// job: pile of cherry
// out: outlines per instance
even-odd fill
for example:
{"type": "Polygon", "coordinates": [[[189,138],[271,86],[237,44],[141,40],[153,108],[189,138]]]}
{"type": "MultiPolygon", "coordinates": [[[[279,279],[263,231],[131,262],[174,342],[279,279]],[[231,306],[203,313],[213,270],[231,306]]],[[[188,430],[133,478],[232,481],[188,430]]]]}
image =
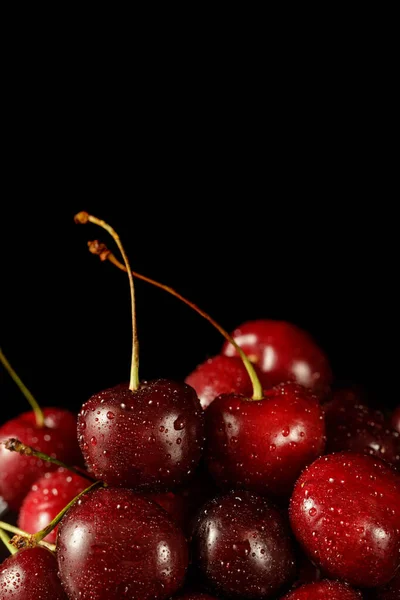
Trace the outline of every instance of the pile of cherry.
{"type": "MultiPolygon", "coordinates": [[[[262,320],[246,322],[229,336],[220,354],[198,366],[183,382],[162,379],[139,382],[135,325],[130,382],[94,394],[83,406],[77,417],[62,407],[41,409],[1,353],[1,360],[30,400],[33,409],[0,426],[0,519],[3,561],[0,565],[0,599],[151,600],[276,599],[295,600],[400,599],[400,408],[392,414],[383,413],[368,404],[360,388],[336,388],[326,355],[306,332],[287,322],[262,320]]],[[[91,241],[91,251],[123,268],[105,246],[91,241]]],[[[77,220],[112,228],[85,213],[77,220]]],[[[133,294],[129,262],[122,251],[133,294]]]]}

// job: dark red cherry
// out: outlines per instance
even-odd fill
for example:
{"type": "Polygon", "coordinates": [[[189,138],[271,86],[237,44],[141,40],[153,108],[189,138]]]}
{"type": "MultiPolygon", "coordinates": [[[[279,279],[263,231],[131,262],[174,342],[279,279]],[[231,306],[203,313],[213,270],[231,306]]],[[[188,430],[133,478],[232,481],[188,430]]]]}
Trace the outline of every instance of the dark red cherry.
{"type": "Polygon", "coordinates": [[[399,600],[400,596],[400,568],[399,568],[394,578],[385,586],[376,590],[376,600],[399,600]]]}
{"type": "Polygon", "coordinates": [[[345,580],[356,587],[372,587],[386,584],[394,575],[400,563],[400,476],[386,463],[375,457],[347,452],[322,456],[305,470],[296,483],[290,504],[290,518],[293,532],[313,562],[321,567],[328,576],[345,580]]]}
{"type": "Polygon", "coordinates": [[[88,468],[99,479],[113,486],[156,490],[170,489],[185,482],[192,474],[199,462],[202,454],[204,439],[204,414],[194,389],[186,384],[160,379],[147,383],[143,383],[138,390],[131,392],[126,385],[119,385],[94,395],[85,403],[78,417],[78,430],[79,442],[88,468]]]}
{"type": "Polygon", "coordinates": [[[391,427],[396,431],[400,433],[400,404],[395,410],[392,415],[391,422],[391,427]]]}
{"type": "Polygon", "coordinates": [[[263,399],[258,401],[250,400],[238,395],[220,395],[206,411],[207,455],[208,467],[216,482],[223,487],[243,488],[262,494],[287,495],[291,493],[294,484],[304,467],[312,462],[323,452],[325,444],[325,428],[322,410],[316,397],[308,390],[298,384],[286,383],[269,390],[263,399]]]}
{"type": "Polygon", "coordinates": [[[206,580],[218,592],[228,597],[244,599],[266,599],[271,597],[293,578],[295,571],[294,552],[288,528],[281,514],[266,500],[249,492],[239,491],[214,498],[202,508],[196,520],[192,539],[193,551],[193,561],[198,567],[206,580]]]}
{"type": "MultiPolygon", "coordinates": [[[[45,417],[45,427],[38,427],[33,411],[24,413],[4,424],[0,429],[0,442],[11,438],[16,438],[28,445],[68,464],[76,465],[82,463],[82,457],[76,438],[76,416],[66,410],[58,408],[45,408],[43,412],[45,417]]],[[[8,450],[0,443],[0,495],[10,508],[17,511],[33,483],[47,471],[57,469],[55,466],[33,457],[23,456],[8,450]]]]}
{"type": "Polygon", "coordinates": [[[400,466],[400,434],[392,429],[390,424],[381,411],[375,410],[358,400],[352,391],[341,390],[334,393],[330,401],[324,405],[327,440],[326,452],[328,453],[347,450],[366,453],[386,460],[396,468],[400,466]]]}
{"type": "Polygon", "coordinates": [[[161,507],[143,496],[124,489],[103,488],[88,493],[80,498],[70,509],[60,523],[57,541],[59,573],[67,595],[70,599],[93,598],[99,600],[165,600],[178,591],[183,584],[188,563],[188,551],[186,539],[180,529],[161,507]]]}
{"type": "Polygon", "coordinates": [[[60,580],[57,575],[57,562],[54,554],[42,547],[36,545],[36,547],[19,550],[16,554],[8,557],[0,566],[0,600],[68,600],[64,592],[60,580]]]}
{"type": "MultiPolygon", "coordinates": [[[[320,395],[324,395],[328,390],[332,382],[332,372],[327,357],[307,332],[288,322],[263,319],[245,322],[233,332],[232,336],[236,342],[265,375],[263,382],[264,387],[267,388],[289,380],[295,381],[320,395]]],[[[225,342],[222,352],[228,356],[234,356],[238,353],[232,345],[225,342]]]]}
{"type": "Polygon", "coordinates": [[[353,590],[346,584],[335,581],[324,580],[323,581],[304,585],[286,595],[282,600],[361,600],[362,598],[360,592],[353,590]]]}
{"type": "MultiPolygon", "coordinates": [[[[35,482],[22,503],[18,518],[18,525],[20,529],[29,533],[35,533],[41,530],[49,524],[73,498],[89,486],[88,480],[60,467],[57,471],[49,472],[35,482]]],[[[56,543],[57,527],[43,539],[51,543],[56,543]]]]}
{"type": "MultiPolygon", "coordinates": [[[[204,410],[218,395],[225,393],[236,393],[251,396],[253,392],[252,384],[245,366],[241,358],[219,355],[209,359],[197,366],[195,370],[186,377],[185,381],[195,389],[204,410]]],[[[261,375],[257,368],[257,375],[261,375]]]]}

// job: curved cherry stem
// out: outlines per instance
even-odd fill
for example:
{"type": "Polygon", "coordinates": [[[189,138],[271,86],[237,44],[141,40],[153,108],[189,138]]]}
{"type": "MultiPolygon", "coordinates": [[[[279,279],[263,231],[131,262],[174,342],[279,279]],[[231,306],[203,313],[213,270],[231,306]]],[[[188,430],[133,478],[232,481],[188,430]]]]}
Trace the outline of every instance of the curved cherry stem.
{"type": "Polygon", "coordinates": [[[0,538],[11,554],[16,554],[17,550],[10,542],[10,538],[5,531],[1,528],[0,529],[0,538]]]}
{"type": "Polygon", "coordinates": [[[107,231],[112,236],[120,251],[124,261],[129,280],[131,301],[132,325],[132,349],[131,368],[129,389],[133,391],[139,388],[139,349],[136,322],[136,310],[134,284],[129,260],[126,254],[119,237],[115,230],[104,221],[85,212],[79,212],[75,217],[75,222],[82,224],[89,222],[99,226],[107,231]]]}
{"type": "Polygon", "coordinates": [[[9,374],[25,397],[29,403],[35,415],[36,423],[38,427],[43,427],[45,421],[44,414],[38,403],[32,394],[24,384],[15,371],[5,356],[0,347],[0,361],[9,374]]]}
{"type": "MultiPolygon", "coordinates": [[[[0,521],[0,529],[1,529],[22,537],[28,538],[32,535],[25,531],[24,531],[17,527],[2,521],[0,521]]],[[[55,544],[51,544],[43,540],[38,544],[44,547],[53,552],[55,552],[56,548],[55,544]]],[[[17,549],[12,543],[12,540],[10,540],[10,545],[16,553],[17,549]]]]}
{"type": "Polygon", "coordinates": [[[36,450],[30,446],[24,444],[19,440],[15,438],[10,438],[2,442],[6,449],[12,452],[16,452],[22,455],[31,456],[64,468],[69,471],[82,477],[92,482],[98,481],[87,473],[80,470],[44,453],[36,450]]]}
{"type": "MultiPolygon", "coordinates": [[[[225,329],[224,329],[209,315],[192,302],[188,300],[172,288],[145,276],[135,271],[131,271],[133,276],[161,289],[176,297],[194,310],[213,325],[227,341],[233,345],[239,354],[249,375],[253,388],[252,400],[259,400],[263,398],[263,390],[253,365],[249,359],[240,347],[225,329]]],[[[108,260],[121,270],[126,271],[126,267],[111,253],[105,245],[100,243],[96,240],[87,243],[91,253],[98,255],[102,261],[108,260]]]]}

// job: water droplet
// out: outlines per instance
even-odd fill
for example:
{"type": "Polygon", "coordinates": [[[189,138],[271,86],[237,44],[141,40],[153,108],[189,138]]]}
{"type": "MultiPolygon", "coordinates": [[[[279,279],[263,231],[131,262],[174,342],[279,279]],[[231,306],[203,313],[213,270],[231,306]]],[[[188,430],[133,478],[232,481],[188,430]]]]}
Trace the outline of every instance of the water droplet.
{"type": "Polygon", "coordinates": [[[115,416],[113,412],[109,411],[108,410],[106,417],[107,415],[107,418],[111,420],[114,419],[115,416]]]}
{"type": "Polygon", "coordinates": [[[184,429],[185,425],[184,421],[182,416],[178,416],[178,417],[174,422],[174,429],[178,431],[184,429]]]}

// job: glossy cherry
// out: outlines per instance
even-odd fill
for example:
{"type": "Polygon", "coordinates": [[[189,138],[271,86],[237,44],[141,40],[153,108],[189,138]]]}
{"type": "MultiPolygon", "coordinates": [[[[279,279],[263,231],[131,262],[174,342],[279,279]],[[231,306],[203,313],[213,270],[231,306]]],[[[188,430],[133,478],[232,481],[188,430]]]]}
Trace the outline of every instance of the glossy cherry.
{"type": "MultiPolygon", "coordinates": [[[[24,531],[31,533],[35,533],[41,530],[49,524],[61,511],[67,504],[81,492],[88,487],[88,480],[75,474],[70,472],[63,468],[59,468],[57,471],[49,472],[35,482],[25,498],[20,509],[18,517],[18,527],[24,531]]],[[[52,532],[45,537],[45,541],[52,543],[56,543],[57,527],[52,532]]]]}
{"type": "Polygon", "coordinates": [[[394,578],[385,586],[376,590],[376,600],[399,600],[400,596],[400,570],[399,568],[394,578]]]}
{"type": "Polygon", "coordinates": [[[165,600],[179,590],[183,583],[188,563],[188,552],[187,543],[180,529],[158,505],[143,496],[124,489],[103,488],[85,494],[69,510],[60,523],[57,542],[59,574],[69,598],[95,598],[99,600],[165,600]]]}
{"type": "Polygon", "coordinates": [[[291,500],[290,517],[293,532],[309,556],[329,577],[345,580],[356,587],[372,587],[386,584],[394,575],[400,564],[400,476],[386,463],[375,457],[348,452],[344,452],[321,457],[306,469],[297,481],[291,500]]]}
{"type": "Polygon", "coordinates": [[[328,453],[347,450],[366,453],[384,459],[396,468],[400,467],[400,434],[392,428],[390,423],[381,411],[371,408],[358,399],[352,389],[348,391],[344,389],[334,393],[332,398],[324,406],[327,440],[326,452],[328,453]]]}
{"type": "Polygon", "coordinates": [[[219,396],[206,411],[207,459],[209,469],[218,485],[225,488],[243,488],[262,494],[266,493],[283,496],[290,494],[296,480],[305,466],[311,463],[323,452],[325,444],[325,428],[322,410],[317,399],[310,391],[295,383],[285,383],[266,392],[264,399],[256,401],[247,399],[242,396],[229,394],[219,396]]]}
{"type": "Polygon", "coordinates": [[[392,415],[391,420],[391,427],[396,431],[400,433],[400,404],[395,410],[392,415]]]}
{"type": "Polygon", "coordinates": [[[360,592],[353,590],[346,584],[335,581],[324,580],[323,581],[304,585],[286,595],[282,600],[361,600],[362,598],[360,592]]]}
{"type": "MultiPolygon", "coordinates": [[[[326,394],[332,382],[332,372],[326,355],[307,332],[292,324],[284,321],[261,319],[262,320],[247,321],[237,328],[232,334],[235,341],[258,367],[265,376],[263,382],[265,388],[271,387],[288,380],[295,381],[321,395],[326,394]]],[[[222,352],[228,356],[235,356],[237,353],[234,347],[226,342],[223,347],[222,352]]]]}
{"type": "Polygon", "coordinates": [[[110,485],[138,489],[167,490],[184,483],[192,474],[201,458],[204,440],[204,415],[195,391],[186,384],[161,379],[142,384],[136,391],[129,390],[127,385],[120,385],[94,395],[85,403],[78,417],[78,428],[79,442],[88,468],[96,477],[110,485]]]}
{"type": "Polygon", "coordinates": [[[51,456],[69,464],[75,465],[82,463],[82,457],[76,438],[76,416],[67,410],[59,408],[45,408],[43,411],[45,419],[44,426],[40,428],[37,424],[35,415],[33,411],[27,412],[7,422],[0,428],[0,495],[10,508],[16,511],[20,508],[23,499],[35,481],[47,471],[57,467],[36,458],[21,455],[8,451],[1,442],[11,438],[17,438],[26,444],[51,456]]]}
{"type": "MultiPolygon", "coordinates": [[[[238,357],[229,357],[222,355],[217,355],[209,359],[197,366],[195,370],[186,377],[185,382],[194,388],[204,409],[219,395],[225,393],[236,393],[251,396],[253,390],[251,381],[246,368],[242,360],[238,357]]],[[[256,372],[260,375],[259,371],[256,372]]]]}
{"type": "Polygon", "coordinates": [[[217,497],[206,504],[201,510],[196,520],[192,539],[193,561],[198,567],[206,580],[218,592],[229,597],[245,599],[265,599],[275,595],[283,586],[291,581],[295,572],[294,552],[288,528],[281,514],[267,500],[249,492],[241,491],[217,497]]]}
{"type": "Polygon", "coordinates": [[[20,550],[15,554],[8,557],[0,566],[0,600],[68,600],[57,574],[58,569],[55,555],[48,550],[40,546],[20,550]]]}

